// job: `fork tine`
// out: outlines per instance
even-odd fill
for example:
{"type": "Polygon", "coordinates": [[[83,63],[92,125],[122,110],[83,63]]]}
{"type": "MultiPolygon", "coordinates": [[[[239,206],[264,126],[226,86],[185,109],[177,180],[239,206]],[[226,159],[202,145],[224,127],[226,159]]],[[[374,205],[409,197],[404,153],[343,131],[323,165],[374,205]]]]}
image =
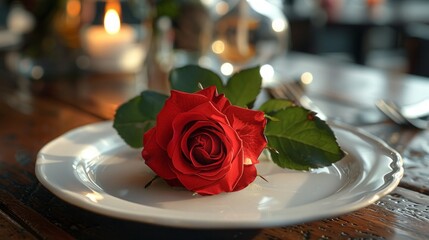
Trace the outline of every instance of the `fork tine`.
{"type": "Polygon", "coordinates": [[[406,118],[399,112],[399,108],[398,107],[397,108],[395,103],[388,101],[380,99],[381,100],[376,101],[375,105],[387,116],[396,123],[399,124],[410,124],[415,127],[422,129],[429,129],[429,120],[426,120],[418,118],[412,119],[406,118]]]}
{"type": "Polygon", "coordinates": [[[327,118],[323,113],[305,93],[301,86],[300,86],[298,82],[286,82],[288,83],[283,83],[278,85],[276,88],[272,88],[270,89],[270,93],[276,98],[285,98],[290,100],[303,107],[313,111],[317,113],[319,118],[323,120],[326,120],[327,118]]]}
{"type": "MultiPolygon", "coordinates": [[[[287,84],[280,84],[275,87],[269,89],[270,94],[275,98],[282,99],[286,99],[297,102],[296,101],[296,100],[293,95],[292,97],[291,95],[287,88],[284,86],[287,84]]],[[[300,103],[295,103],[298,104],[300,103]]]]}
{"type": "Polygon", "coordinates": [[[390,103],[382,99],[378,99],[375,104],[379,110],[380,110],[385,114],[392,120],[396,123],[399,124],[405,124],[409,122],[398,112],[398,109],[394,108],[390,103]]]}
{"type": "Polygon", "coordinates": [[[300,105],[299,99],[298,99],[289,91],[288,86],[287,88],[288,83],[283,83],[269,89],[269,92],[274,98],[291,100],[292,101],[296,103],[294,104],[300,105]]]}

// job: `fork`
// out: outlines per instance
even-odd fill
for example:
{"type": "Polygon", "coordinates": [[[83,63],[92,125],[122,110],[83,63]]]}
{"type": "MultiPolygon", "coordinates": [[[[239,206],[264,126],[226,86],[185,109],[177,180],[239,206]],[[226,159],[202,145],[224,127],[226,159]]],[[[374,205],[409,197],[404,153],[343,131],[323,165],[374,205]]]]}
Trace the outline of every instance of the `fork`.
{"type": "Polygon", "coordinates": [[[388,100],[378,99],[375,104],[379,110],[396,123],[400,125],[411,125],[417,128],[424,129],[429,129],[429,99],[420,102],[415,105],[408,105],[401,107],[392,101],[388,100]],[[422,108],[421,111],[415,111],[419,109],[417,108],[422,108]]]}
{"type": "Polygon", "coordinates": [[[327,120],[327,117],[315,103],[305,94],[304,90],[299,81],[295,81],[291,82],[280,84],[274,88],[270,88],[270,93],[276,98],[285,98],[290,100],[301,106],[310,110],[316,112],[318,117],[323,120],[327,120]]]}

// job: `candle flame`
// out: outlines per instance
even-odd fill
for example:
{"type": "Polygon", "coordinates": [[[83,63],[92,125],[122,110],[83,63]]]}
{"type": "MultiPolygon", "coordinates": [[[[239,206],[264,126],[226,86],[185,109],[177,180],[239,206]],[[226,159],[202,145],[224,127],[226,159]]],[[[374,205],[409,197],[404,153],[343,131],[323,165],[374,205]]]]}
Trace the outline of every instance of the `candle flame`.
{"type": "Polygon", "coordinates": [[[107,33],[111,34],[115,34],[119,32],[121,27],[121,24],[119,14],[120,9],[119,5],[115,4],[109,5],[110,4],[106,5],[106,11],[104,19],[104,27],[107,33]]]}
{"type": "Polygon", "coordinates": [[[66,10],[67,14],[72,17],[77,17],[79,14],[81,10],[81,3],[77,0],[69,0],[68,2],[67,0],[66,10]]]}

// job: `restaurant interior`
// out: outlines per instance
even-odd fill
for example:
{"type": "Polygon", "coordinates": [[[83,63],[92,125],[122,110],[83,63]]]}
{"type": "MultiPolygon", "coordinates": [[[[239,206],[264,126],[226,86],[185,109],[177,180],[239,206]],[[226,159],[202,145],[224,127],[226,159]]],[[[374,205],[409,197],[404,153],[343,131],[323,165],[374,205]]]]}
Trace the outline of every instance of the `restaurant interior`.
{"type": "MultiPolygon", "coordinates": [[[[0,0],[0,238],[11,239],[390,239],[429,239],[429,0],[128,0],[0,0]],[[262,89],[251,106],[258,108],[267,99],[287,99],[313,112],[331,126],[348,156],[344,161],[297,177],[290,191],[278,190],[278,185],[265,187],[264,182],[259,178],[240,194],[198,198],[185,196],[186,191],[178,191],[178,196],[166,197],[163,190],[146,198],[138,172],[143,162],[113,169],[121,157],[111,157],[112,164],[94,163],[125,147],[107,137],[105,141],[93,140],[104,136],[102,130],[116,118],[118,109],[143,91],[149,90],[168,96],[174,83],[173,71],[188,66],[198,66],[218,75],[225,87],[239,73],[256,66],[259,70],[262,89]],[[78,144],[85,144],[90,151],[71,152],[78,144]],[[86,156],[95,150],[104,154],[86,161],[86,156]],[[75,180],[88,187],[89,193],[72,184],[75,180]],[[73,166],[65,161],[76,154],[73,166]],[[328,186],[334,177],[339,180],[328,186]],[[89,134],[78,139],[77,134],[89,134]],[[80,170],[80,162],[87,164],[80,170]]],[[[275,172],[266,174],[268,184],[282,178],[275,172]]],[[[157,179],[151,189],[162,186],[157,179]]],[[[249,90],[242,84],[244,95],[249,90]]]]}

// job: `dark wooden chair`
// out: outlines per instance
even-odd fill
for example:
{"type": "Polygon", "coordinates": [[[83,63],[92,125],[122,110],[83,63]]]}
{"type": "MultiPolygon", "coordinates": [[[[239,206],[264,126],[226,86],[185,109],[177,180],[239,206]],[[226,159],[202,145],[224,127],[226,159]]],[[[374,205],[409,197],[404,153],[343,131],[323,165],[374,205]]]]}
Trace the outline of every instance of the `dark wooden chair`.
{"type": "Polygon", "coordinates": [[[408,68],[408,73],[416,75],[425,76],[429,76],[429,24],[424,24],[421,23],[417,24],[411,24],[405,28],[405,46],[407,54],[408,68]]]}

